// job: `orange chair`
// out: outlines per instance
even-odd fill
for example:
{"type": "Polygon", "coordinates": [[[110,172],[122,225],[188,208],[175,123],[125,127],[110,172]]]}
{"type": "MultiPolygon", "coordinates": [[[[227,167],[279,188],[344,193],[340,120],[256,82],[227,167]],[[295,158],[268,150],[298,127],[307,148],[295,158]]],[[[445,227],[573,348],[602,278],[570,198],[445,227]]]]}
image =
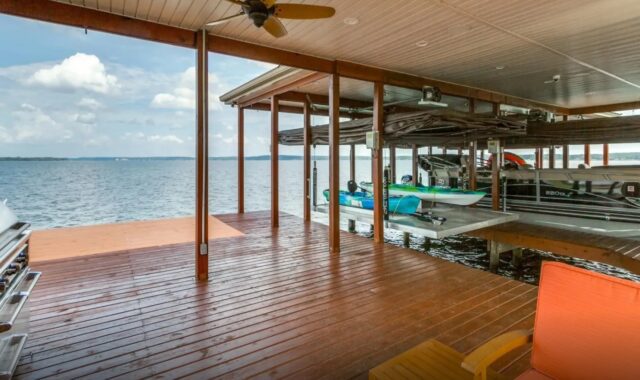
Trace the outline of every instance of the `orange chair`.
{"type": "MultiPolygon", "coordinates": [[[[466,375],[455,370],[446,378],[459,379],[482,379],[493,378],[498,375],[487,369],[490,364],[506,353],[533,340],[531,363],[532,368],[519,376],[518,380],[551,379],[587,379],[640,380],[640,284],[607,276],[560,263],[544,262],[542,269],[533,335],[525,330],[506,333],[491,340],[465,357],[458,353],[448,356],[466,371],[466,375]]],[[[389,361],[393,368],[383,364],[370,372],[370,380],[387,377],[392,369],[406,370],[401,359],[405,353],[389,361]]],[[[423,374],[413,371],[417,378],[442,378],[443,369],[422,365],[423,374]],[[435,375],[432,370],[441,373],[435,375]]],[[[452,349],[432,340],[406,352],[411,352],[428,343],[452,349]]],[[[450,362],[446,365],[453,369],[457,368],[450,362]]]]}

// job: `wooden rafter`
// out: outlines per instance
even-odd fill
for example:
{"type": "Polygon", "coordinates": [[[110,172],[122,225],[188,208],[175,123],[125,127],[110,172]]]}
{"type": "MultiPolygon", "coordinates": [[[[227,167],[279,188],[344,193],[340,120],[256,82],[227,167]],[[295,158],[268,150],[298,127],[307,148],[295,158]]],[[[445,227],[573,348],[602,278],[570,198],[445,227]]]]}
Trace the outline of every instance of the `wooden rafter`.
{"type": "MultiPolygon", "coordinates": [[[[241,107],[248,107],[276,95],[280,95],[289,91],[325,78],[328,74],[319,72],[308,72],[296,78],[291,79],[287,78],[277,82],[265,89],[239,98],[237,104],[241,107]]],[[[284,100],[281,96],[280,99],[284,100]]]]}

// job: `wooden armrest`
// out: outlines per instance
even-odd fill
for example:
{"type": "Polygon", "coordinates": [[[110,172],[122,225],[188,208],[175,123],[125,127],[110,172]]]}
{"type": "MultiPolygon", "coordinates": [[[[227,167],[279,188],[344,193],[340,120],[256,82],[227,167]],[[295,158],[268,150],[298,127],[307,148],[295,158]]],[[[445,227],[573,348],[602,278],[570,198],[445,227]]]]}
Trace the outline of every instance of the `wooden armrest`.
{"type": "Polygon", "coordinates": [[[486,372],[488,366],[501,357],[514,349],[532,342],[533,332],[529,330],[517,330],[508,332],[494,338],[476,349],[464,358],[462,365],[464,369],[474,374],[475,378],[486,379],[486,372]]]}

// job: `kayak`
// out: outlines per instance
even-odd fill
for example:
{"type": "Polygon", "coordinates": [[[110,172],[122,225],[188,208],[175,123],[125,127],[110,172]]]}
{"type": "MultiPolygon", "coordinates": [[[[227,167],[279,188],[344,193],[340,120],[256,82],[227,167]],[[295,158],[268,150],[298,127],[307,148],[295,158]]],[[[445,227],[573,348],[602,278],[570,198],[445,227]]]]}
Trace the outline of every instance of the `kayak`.
{"type": "MultiPolygon", "coordinates": [[[[487,193],[478,191],[472,191],[442,187],[415,186],[408,184],[389,184],[389,192],[391,196],[414,196],[424,201],[437,202],[465,206],[474,204],[484,197],[487,193]]],[[[368,191],[373,191],[373,185],[369,182],[361,182],[359,186],[368,191]]]]}
{"type": "MultiPolygon", "coordinates": [[[[347,191],[341,190],[339,197],[339,204],[345,206],[356,207],[364,209],[373,210],[374,206],[374,199],[370,193],[360,192],[355,192],[351,193],[347,191]]],[[[416,212],[418,207],[420,204],[420,199],[414,196],[391,196],[389,199],[389,213],[394,214],[412,214],[416,212]]],[[[323,194],[326,200],[329,201],[329,190],[324,190],[323,194]]]]}

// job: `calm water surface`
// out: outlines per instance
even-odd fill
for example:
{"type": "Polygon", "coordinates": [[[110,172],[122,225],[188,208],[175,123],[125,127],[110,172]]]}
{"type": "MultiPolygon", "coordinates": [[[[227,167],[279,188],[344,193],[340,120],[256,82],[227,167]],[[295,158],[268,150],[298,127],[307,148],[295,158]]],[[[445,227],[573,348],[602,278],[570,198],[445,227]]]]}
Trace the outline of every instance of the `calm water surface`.
{"type": "MultiPolygon", "coordinates": [[[[191,160],[114,160],[110,161],[0,161],[0,199],[9,199],[10,206],[22,220],[31,222],[35,229],[42,229],[194,215],[195,189],[195,162],[191,160]]],[[[484,270],[488,268],[485,242],[478,239],[459,236],[440,240],[433,240],[426,246],[424,238],[412,237],[409,247],[435,256],[484,270]]],[[[210,161],[210,209],[214,214],[235,212],[237,199],[237,161],[210,161]]],[[[561,257],[537,251],[525,250],[523,268],[517,270],[510,265],[508,255],[502,255],[504,261],[500,264],[500,274],[536,284],[541,260],[559,260],[622,277],[640,280],[627,272],[605,265],[561,257]]],[[[245,166],[246,178],[246,211],[268,210],[270,206],[270,163],[266,161],[247,161],[245,166]]],[[[282,211],[297,215],[301,215],[303,183],[302,160],[280,162],[280,199],[282,211]]],[[[328,161],[318,161],[318,191],[328,187],[328,161]]],[[[370,160],[357,160],[358,181],[370,181],[370,160]]],[[[385,238],[390,244],[403,245],[402,233],[387,230],[385,238]]],[[[398,176],[411,172],[410,160],[398,160],[398,176]]],[[[348,162],[342,162],[341,183],[345,184],[348,178],[348,162]]],[[[357,225],[358,233],[364,236],[371,236],[368,225],[357,225]]]]}

